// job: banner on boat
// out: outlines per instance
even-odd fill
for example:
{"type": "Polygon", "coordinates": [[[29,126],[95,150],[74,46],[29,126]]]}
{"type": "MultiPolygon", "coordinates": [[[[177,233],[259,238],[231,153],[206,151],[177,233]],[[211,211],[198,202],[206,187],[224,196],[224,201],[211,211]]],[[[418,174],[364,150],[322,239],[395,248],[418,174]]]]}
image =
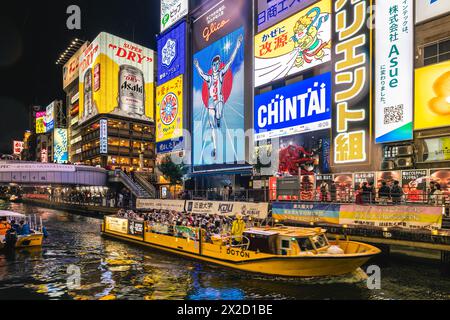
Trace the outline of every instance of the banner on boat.
{"type": "Polygon", "coordinates": [[[168,200],[148,199],[137,199],[136,209],[141,210],[165,210],[183,212],[185,207],[185,201],[183,200],[168,200]]]}
{"type": "Polygon", "coordinates": [[[255,203],[233,202],[204,201],[186,201],[186,212],[194,214],[214,215],[216,214],[228,216],[236,216],[237,214],[241,214],[244,216],[249,216],[253,218],[265,220],[268,216],[269,210],[269,203],[255,203]]]}
{"type": "Polygon", "coordinates": [[[289,203],[274,203],[272,206],[272,214],[274,219],[286,221],[305,222],[309,222],[339,224],[340,205],[328,204],[311,204],[289,203]]]}
{"type": "Polygon", "coordinates": [[[106,231],[110,231],[122,234],[128,235],[129,230],[128,225],[129,223],[127,219],[118,218],[114,217],[106,217],[105,222],[105,227],[106,231]]]}
{"type": "Polygon", "coordinates": [[[133,221],[129,221],[128,226],[128,234],[132,236],[141,237],[145,236],[144,235],[144,222],[133,221]]]}
{"type": "Polygon", "coordinates": [[[421,206],[384,206],[386,207],[373,206],[341,205],[339,222],[342,226],[343,224],[376,227],[385,227],[390,228],[394,227],[412,229],[428,229],[430,230],[441,229],[443,217],[443,207],[421,206]]]}

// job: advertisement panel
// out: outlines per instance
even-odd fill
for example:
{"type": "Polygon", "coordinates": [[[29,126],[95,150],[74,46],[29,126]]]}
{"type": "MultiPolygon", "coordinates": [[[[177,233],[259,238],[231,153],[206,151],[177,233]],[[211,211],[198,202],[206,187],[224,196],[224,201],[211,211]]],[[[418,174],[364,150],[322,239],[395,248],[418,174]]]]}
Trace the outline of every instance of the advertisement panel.
{"type": "Polygon", "coordinates": [[[255,87],[259,87],[264,85],[299,73],[327,62],[331,61],[331,31],[332,27],[331,10],[331,0],[323,0],[316,3],[315,5],[297,13],[291,17],[255,36],[255,87]]]}
{"type": "Polygon", "coordinates": [[[376,85],[375,119],[376,123],[375,131],[377,144],[413,140],[413,93],[414,62],[414,43],[413,0],[392,0],[390,1],[378,1],[376,8],[377,15],[376,22],[376,65],[375,69],[376,85]]]}
{"type": "Polygon", "coordinates": [[[285,0],[258,0],[257,7],[257,32],[259,32],[270,27],[294,14],[318,1],[319,0],[308,0],[292,1],[288,2],[285,0]]]}
{"type": "Polygon", "coordinates": [[[205,201],[186,201],[186,212],[194,214],[213,215],[217,214],[227,216],[235,216],[238,214],[264,220],[268,217],[269,211],[269,203],[255,203],[233,202],[205,201]]]}
{"type": "MultiPolygon", "coordinates": [[[[157,87],[156,94],[156,141],[158,145],[161,143],[166,144],[183,136],[183,74],[175,78],[162,85],[157,87]]],[[[165,150],[165,152],[170,152],[174,150],[165,150]]],[[[163,148],[157,147],[157,151],[163,148]]]]}
{"type": "Polygon", "coordinates": [[[445,137],[433,138],[423,140],[424,150],[423,158],[423,162],[433,162],[450,161],[450,136],[445,137]]]}
{"type": "Polygon", "coordinates": [[[336,24],[333,33],[333,79],[334,83],[333,90],[334,99],[333,110],[333,152],[334,156],[333,163],[334,168],[351,166],[357,164],[363,165],[370,162],[372,139],[372,34],[370,26],[372,15],[370,8],[372,0],[363,0],[361,1],[340,1],[334,2],[334,11],[336,24]]]}
{"type": "Polygon", "coordinates": [[[22,152],[24,149],[24,142],[22,141],[13,141],[13,154],[19,156],[20,156],[22,152]]]}
{"type": "Polygon", "coordinates": [[[161,85],[164,83],[185,73],[185,62],[186,64],[185,55],[186,29],[186,22],[183,21],[167,33],[159,37],[157,41],[158,55],[157,85],[161,85]]]}
{"type": "Polygon", "coordinates": [[[137,201],[136,208],[139,210],[165,210],[172,211],[183,212],[185,208],[185,201],[183,200],[166,200],[150,199],[146,199],[139,198],[137,201]]]}
{"type": "Polygon", "coordinates": [[[56,163],[60,164],[67,163],[69,159],[68,158],[68,133],[67,129],[56,128],[54,132],[54,139],[53,153],[54,151],[53,159],[56,163]]]}
{"type": "Polygon", "coordinates": [[[355,190],[358,190],[362,188],[365,182],[366,184],[374,183],[375,186],[376,174],[373,172],[369,172],[371,173],[355,173],[354,176],[354,184],[355,190]]]}
{"type": "Polygon", "coordinates": [[[341,208],[339,223],[343,225],[355,225],[375,227],[392,227],[414,229],[426,229],[430,230],[441,229],[443,217],[443,207],[419,206],[385,206],[381,212],[377,206],[374,206],[342,205],[341,208]]]}
{"type": "Polygon", "coordinates": [[[450,101],[447,100],[450,95],[450,61],[433,65],[418,69],[415,72],[415,119],[414,126],[415,130],[429,129],[450,126],[450,101]]]}
{"type": "Polygon", "coordinates": [[[450,13],[450,1],[446,0],[426,0],[428,1],[420,0],[415,0],[416,6],[416,22],[417,24],[434,18],[445,14],[450,13]]]}
{"type": "Polygon", "coordinates": [[[47,133],[51,132],[54,128],[55,124],[55,108],[56,104],[57,103],[53,102],[46,108],[46,112],[44,120],[46,130],[46,134],[47,133]]]}
{"type": "Polygon", "coordinates": [[[101,119],[100,122],[100,154],[108,154],[108,120],[106,119],[101,119]]]}
{"type": "Polygon", "coordinates": [[[139,237],[143,237],[144,235],[144,222],[134,221],[129,221],[128,224],[128,234],[132,236],[139,237]]]}
{"type": "MultiPolygon", "coordinates": [[[[245,145],[244,132],[245,128],[244,89],[244,28],[241,27],[194,55],[193,90],[193,164],[197,166],[217,164],[228,164],[241,163],[245,161],[245,145]]],[[[228,0],[227,5],[235,2],[228,0]]]]}
{"type": "Polygon", "coordinates": [[[127,235],[128,233],[128,219],[124,219],[112,217],[106,217],[105,220],[105,230],[127,235]]]}
{"type": "Polygon", "coordinates": [[[308,204],[286,203],[273,203],[272,208],[272,215],[274,219],[281,221],[288,221],[308,223],[314,222],[315,223],[322,223],[339,224],[340,205],[328,204],[308,204]]]}
{"type": "Polygon", "coordinates": [[[354,183],[353,174],[338,174],[333,176],[336,188],[336,201],[339,202],[348,202],[353,200],[352,198],[354,194],[354,183]]]}
{"type": "Polygon", "coordinates": [[[160,14],[161,22],[161,33],[163,32],[173,25],[179,20],[183,17],[188,14],[189,8],[189,0],[161,0],[161,16],[160,14]]]}
{"type": "Polygon", "coordinates": [[[440,169],[436,170],[431,170],[430,175],[431,173],[431,181],[432,181],[440,185],[445,199],[450,199],[450,169],[440,169]]]}
{"type": "Polygon", "coordinates": [[[393,186],[395,181],[397,181],[401,183],[402,176],[401,171],[385,171],[383,172],[377,172],[376,175],[376,186],[378,190],[382,187],[382,182],[386,182],[389,187],[393,186]]]}
{"type": "Polygon", "coordinates": [[[45,134],[46,132],[46,127],[45,122],[46,112],[37,112],[36,115],[36,134],[45,134]]]}
{"type": "Polygon", "coordinates": [[[332,102],[331,83],[331,72],[284,87],[268,92],[255,97],[255,110],[254,115],[255,141],[265,140],[321,130],[327,129],[331,129],[331,106],[332,102]]]}
{"type": "Polygon", "coordinates": [[[133,119],[149,121],[153,121],[154,101],[153,95],[154,85],[154,51],[107,33],[101,33],[98,37],[93,41],[80,57],[80,119],[79,123],[81,124],[99,114],[112,114],[133,119]]]}
{"type": "Polygon", "coordinates": [[[411,202],[427,202],[427,186],[428,170],[408,170],[406,171],[402,171],[402,188],[405,195],[406,201],[411,202]]]}
{"type": "Polygon", "coordinates": [[[80,47],[80,48],[69,60],[63,67],[63,89],[65,89],[74,81],[79,77],[79,59],[81,54],[85,51],[87,47],[87,42],[80,47]]]}

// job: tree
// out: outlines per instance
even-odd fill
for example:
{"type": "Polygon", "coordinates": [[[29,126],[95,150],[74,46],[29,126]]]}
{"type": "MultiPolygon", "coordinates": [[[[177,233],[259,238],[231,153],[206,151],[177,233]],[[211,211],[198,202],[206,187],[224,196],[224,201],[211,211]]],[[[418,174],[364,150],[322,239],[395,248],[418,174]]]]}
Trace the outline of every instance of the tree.
{"type": "Polygon", "coordinates": [[[169,181],[170,186],[173,187],[183,184],[183,177],[187,174],[188,170],[187,166],[183,163],[179,164],[174,163],[171,157],[167,156],[168,157],[164,158],[158,166],[158,169],[161,173],[165,180],[169,181]]]}

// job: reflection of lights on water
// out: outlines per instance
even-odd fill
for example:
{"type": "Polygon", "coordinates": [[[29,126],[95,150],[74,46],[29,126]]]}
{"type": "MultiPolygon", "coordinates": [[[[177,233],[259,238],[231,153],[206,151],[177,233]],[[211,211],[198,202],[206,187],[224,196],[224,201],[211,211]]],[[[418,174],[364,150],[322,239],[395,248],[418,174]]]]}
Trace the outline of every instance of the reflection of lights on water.
{"type": "Polygon", "coordinates": [[[189,300],[232,300],[237,301],[245,299],[245,295],[243,291],[239,289],[234,288],[230,289],[221,289],[205,288],[201,288],[196,290],[196,292],[188,297],[189,300]]]}

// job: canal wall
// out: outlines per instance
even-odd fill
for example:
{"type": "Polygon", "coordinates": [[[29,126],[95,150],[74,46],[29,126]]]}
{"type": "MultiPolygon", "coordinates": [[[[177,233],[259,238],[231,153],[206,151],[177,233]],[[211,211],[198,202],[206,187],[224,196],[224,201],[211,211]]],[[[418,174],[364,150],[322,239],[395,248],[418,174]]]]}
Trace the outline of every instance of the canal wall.
{"type": "Polygon", "coordinates": [[[23,199],[22,201],[23,203],[40,207],[52,209],[61,210],[77,214],[87,215],[92,216],[96,216],[100,218],[106,215],[112,215],[117,213],[119,209],[115,208],[98,206],[77,204],[60,202],[53,202],[48,200],[34,199],[23,199]]]}

